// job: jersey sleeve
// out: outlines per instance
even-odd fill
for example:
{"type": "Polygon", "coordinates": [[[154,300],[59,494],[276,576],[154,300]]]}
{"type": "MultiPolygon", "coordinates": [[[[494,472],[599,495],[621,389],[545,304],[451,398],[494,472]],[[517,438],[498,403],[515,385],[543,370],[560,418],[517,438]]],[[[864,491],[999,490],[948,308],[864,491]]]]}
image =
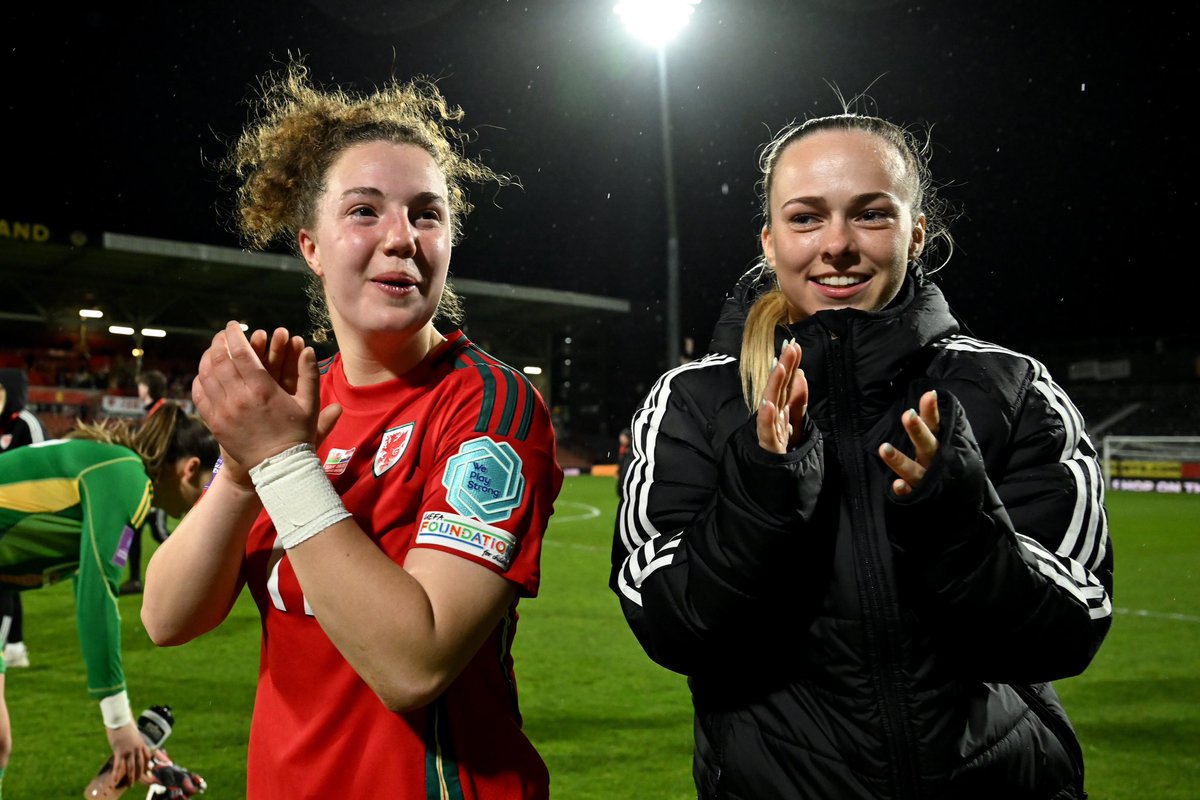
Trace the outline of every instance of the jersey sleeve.
{"type": "Polygon", "coordinates": [[[103,698],[125,689],[121,650],[121,622],[118,600],[117,586],[128,556],[129,543],[144,521],[152,500],[151,484],[138,460],[132,458],[115,460],[84,470],[79,480],[82,521],[79,566],[75,584],[77,629],[86,668],[88,692],[92,697],[103,698]]]}
{"type": "Polygon", "coordinates": [[[448,376],[449,390],[439,409],[433,457],[418,517],[414,546],[434,548],[468,558],[495,571],[517,585],[524,596],[536,596],[540,577],[540,555],[543,536],[564,476],[556,459],[555,440],[548,409],[537,391],[521,373],[469,351],[460,358],[460,367],[448,376]]]}

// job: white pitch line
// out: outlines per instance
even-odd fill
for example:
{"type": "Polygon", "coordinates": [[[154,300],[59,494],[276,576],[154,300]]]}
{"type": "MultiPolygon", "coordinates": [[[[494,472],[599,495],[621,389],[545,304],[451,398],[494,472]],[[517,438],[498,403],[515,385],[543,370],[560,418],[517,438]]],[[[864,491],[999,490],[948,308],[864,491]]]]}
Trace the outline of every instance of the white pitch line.
{"type": "Polygon", "coordinates": [[[1200,622],[1200,616],[1177,613],[1158,612],[1146,610],[1139,610],[1115,607],[1112,611],[1119,614],[1159,619],[1165,619],[1174,621],[1193,622],[1200,622]]]}
{"type": "Polygon", "coordinates": [[[551,524],[580,521],[597,518],[601,515],[601,509],[584,503],[564,500],[558,500],[555,505],[555,513],[549,520],[551,524]],[[582,513],[560,516],[559,509],[563,506],[571,506],[583,509],[582,513]]]}

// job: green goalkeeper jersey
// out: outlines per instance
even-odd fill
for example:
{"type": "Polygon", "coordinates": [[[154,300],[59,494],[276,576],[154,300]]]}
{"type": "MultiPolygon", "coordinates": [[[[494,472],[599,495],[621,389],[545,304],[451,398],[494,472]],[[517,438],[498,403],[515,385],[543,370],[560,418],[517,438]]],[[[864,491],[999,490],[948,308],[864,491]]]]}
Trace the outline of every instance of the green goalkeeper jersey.
{"type": "Polygon", "coordinates": [[[22,590],[41,588],[69,576],[74,579],[77,629],[86,666],[88,693],[95,698],[106,697],[126,689],[121,656],[121,631],[117,586],[127,559],[129,545],[152,505],[152,486],[139,455],[124,446],[82,439],[46,441],[0,454],[0,587],[22,590]]]}

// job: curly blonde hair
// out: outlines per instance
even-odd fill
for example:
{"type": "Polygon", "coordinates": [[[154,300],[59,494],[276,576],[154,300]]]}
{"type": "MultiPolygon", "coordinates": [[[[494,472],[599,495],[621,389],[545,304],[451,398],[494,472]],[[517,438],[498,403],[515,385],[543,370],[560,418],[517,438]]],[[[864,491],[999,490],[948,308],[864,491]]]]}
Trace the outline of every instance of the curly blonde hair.
{"type": "MultiPolygon", "coordinates": [[[[300,58],[294,58],[281,70],[261,77],[257,101],[252,107],[250,121],[222,165],[241,182],[236,194],[236,226],[243,239],[253,248],[265,249],[282,239],[299,255],[297,235],[301,229],[313,227],[319,199],[325,188],[327,172],[344,150],[359,144],[380,141],[419,146],[434,159],[448,185],[452,243],[461,240],[463,219],[472,209],[464,188],[467,183],[492,183],[504,187],[515,180],[463,155],[462,147],[471,135],[454,127],[464,116],[462,109],[449,104],[432,81],[419,77],[406,81],[394,80],[370,93],[356,95],[339,88],[320,88],[311,81],[309,70],[300,58]]],[[[332,327],[321,281],[311,272],[306,289],[313,326],[312,338],[319,343],[328,340],[332,327]]],[[[457,323],[463,318],[461,301],[448,281],[434,317],[457,323]]]]}

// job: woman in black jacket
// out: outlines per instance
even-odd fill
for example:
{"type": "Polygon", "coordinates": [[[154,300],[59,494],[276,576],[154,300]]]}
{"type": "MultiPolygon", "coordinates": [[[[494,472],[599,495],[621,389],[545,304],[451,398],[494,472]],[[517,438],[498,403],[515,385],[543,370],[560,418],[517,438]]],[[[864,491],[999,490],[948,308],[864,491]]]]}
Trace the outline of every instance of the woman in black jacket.
{"type": "Polygon", "coordinates": [[[941,292],[925,278],[922,261],[939,241],[949,244],[920,143],[901,127],[875,117],[845,114],[791,125],[763,149],[763,257],[727,297],[708,356],[663,374],[632,419],[634,460],[628,469],[614,537],[612,587],[636,636],[654,661],[688,676],[695,708],[694,775],[700,798],[850,800],[854,798],[1084,798],[1081,748],[1049,681],[1079,674],[1093,658],[1111,623],[1112,558],[1099,466],[1078,411],[1038,361],[962,334],[941,292]]]}

